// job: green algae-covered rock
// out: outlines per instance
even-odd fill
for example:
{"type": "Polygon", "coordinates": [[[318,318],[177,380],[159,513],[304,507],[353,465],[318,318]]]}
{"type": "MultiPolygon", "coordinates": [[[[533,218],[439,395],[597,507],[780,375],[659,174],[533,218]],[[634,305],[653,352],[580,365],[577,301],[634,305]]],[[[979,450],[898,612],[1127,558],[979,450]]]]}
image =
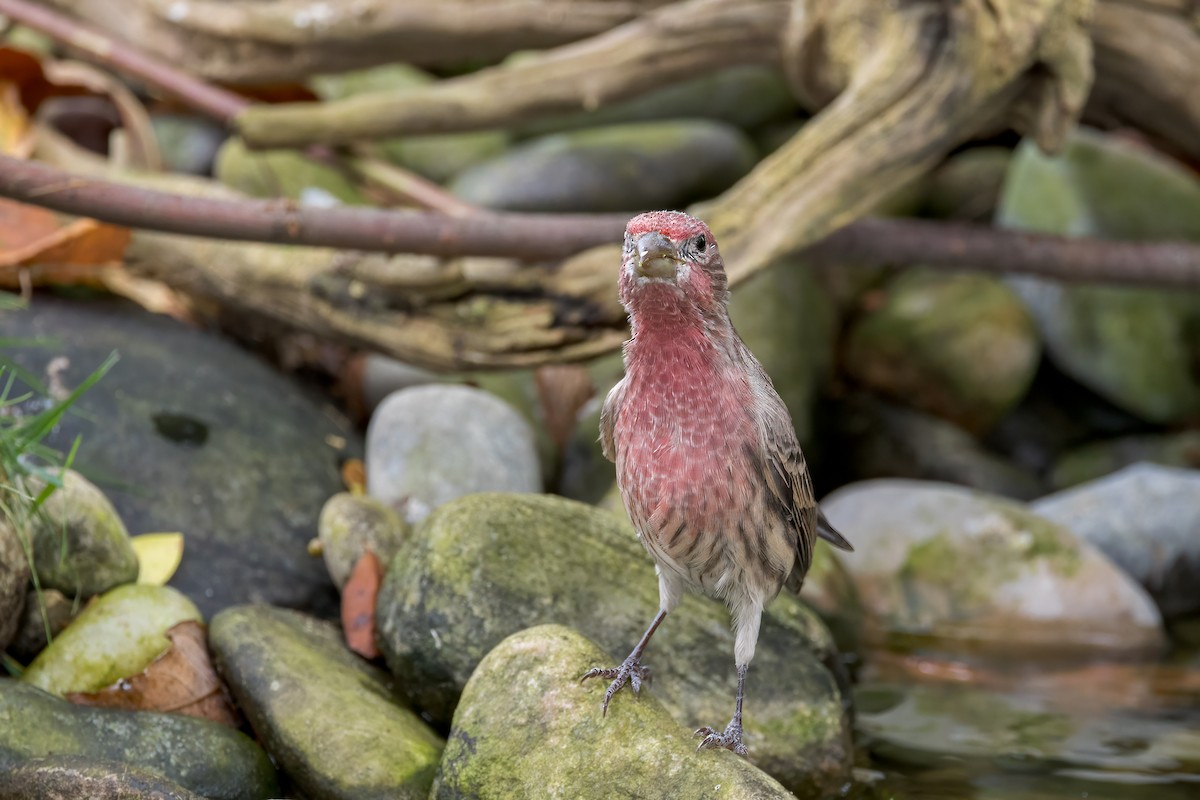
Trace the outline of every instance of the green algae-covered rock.
{"type": "Polygon", "coordinates": [[[459,174],[449,188],[467,201],[492,208],[520,211],[631,211],[653,208],[674,208],[724,191],[752,168],[756,159],[753,144],[740,130],[723,123],[705,120],[683,120],[617,125],[546,136],[520,144],[494,159],[476,165],[459,174]]]}
{"type": "Polygon", "coordinates": [[[779,71],[759,65],[733,67],[660,88],[630,100],[602,107],[597,110],[531,121],[516,130],[519,135],[528,136],[614,124],[660,120],[699,119],[719,120],[748,130],[769,122],[785,118],[798,112],[798,105],[779,71]]]}
{"type": "Polygon", "coordinates": [[[848,374],[876,391],[976,431],[985,430],[1022,398],[1032,382],[1041,354],[1035,326],[1019,298],[1001,281],[990,276],[909,271],[892,280],[880,294],[881,304],[859,316],[847,335],[844,363],[848,374]]]}
{"type": "Polygon", "coordinates": [[[56,589],[68,596],[86,598],[120,585],[137,581],[138,563],[126,528],[115,509],[100,489],[78,473],[67,469],[63,475],[63,486],[53,492],[42,507],[42,513],[34,518],[32,531],[35,566],[41,586],[56,589]]]}
{"type": "Polygon", "coordinates": [[[20,679],[58,696],[71,692],[94,692],[119,680],[139,673],[171,644],[164,634],[174,625],[185,620],[201,621],[200,613],[188,598],[172,588],[146,585],[126,585],[112,590],[94,600],[29,666],[20,679]]]}
{"type": "Polygon", "coordinates": [[[341,589],[347,581],[355,564],[367,549],[373,550],[383,566],[390,562],[409,532],[409,525],[390,508],[374,498],[346,493],[340,493],[330,498],[322,509],[318,524],[318,537],[321,543],[324,560],[333,582],[341,589]]]}
{"type": "Polygon", "coordinates": [[[34,759],[69,756],[117,762],[155,772],[210,800],[260,800],[277,796],[276,774],[265,753],[246,736],[221,724],[180,715],[89,707],[71,704],[22,682],[0,679],[0,776],[34,759]]]}
{"type": "Polygon", "coordinates": [[[228,139],[221,147],[214,163],[214,174],[219,181],[246,194],[256,197],[283,197],[304,202],[361,204],[365,202],[358,189],[348,180],[343,172],[334,167],[317,161],[295,150],[285,149],[249,150],[241,139],[235,137],[228,139]]]}
{"type": "Polygon", "coordinates": [[[204,800],[200,796],[153,771],[116,762],[83,758],[76,756],[52,756],[46,758],[32,759],[0,773],[0,800],[78,800],[83,797],[89,800],[204,800]]]}
{"type": "Polygon", "coordinates": [[[989,450],[964,429],[946,420],[909,408],[891,404],[865,392],[858,392],[842,399],[831,418],[826,421],[827,451],[836,452],[850,468],[851,474],[858,479],[897,477],[948,482],[1022,500],[1032,499],[1046,493],[1039,478],[1013,461],[989,450]]]}
{"type": "Polygon", "coordinates": [[[17,531],[6,517],[0,515],[0,651],[4,650],[18,633],[31,571],[17,531]]]}
{"type": "Polygon", "coordinates": [[[264,606],[243,606],[224,610],[213,619],[209,638],[217,665],[265,748],[308,799],[315,800],[357,800],[426,798],[444,742],[416,715],[397,701],[389,675],[366,664],[346,648],[336,627],[288,610],[264,606]]]}
{"type": "MultiPolygon", "coordinates": [[[[387,138],[374,143],[379,153],[390,161],[437,182],[445,182],[469,166],[502,153],[509,142],[509,134],[499,129],[470,132],[387,138]]],[[[389,64],[338,74],[317,76],[312,81],[315,92],[324,100],[335,100],[373,92],[394,92],[414,89],[435,82],[435,77],[415,67],[405,64],[389,64]]]]}
{"type": "Polygon", "coordinates": [[[32,589],[26,593],[24,609],[18,620],[16,633],[8,646],[8,652],[22,663],[28,663],[48,645],[47,628],[50,637],[56,637],[72,620],[79,610],[73,602],[56,590],[48,589],[39,591],[32,589]]]}
{"type": "Polygon", "coordinates": [[[832,523],[856,546],[854,553],[838,553],[839,561],[849,570],[866,613],[864,630],[880,639],[899,634],[936,639],[943,643],[1006,649],[1022,647],[1068,650],[1154,651],[1165,644],[1159,612],[1146,592],[1102,553],[1061,526],[1036,515],[1020,503],[957,486],[906,480],[874,480],[845,486],[824,499],[821,506],[832,523]]]}
{"type": "MultiPolygon", "coordinates": [[[[654,565],[628,524],[611,512],[556,497],[492,493],[467,496],[441,507],[420,527],[389,568],[376,605],[380,644],[390,667],[420,709],[448,723],[466,681],[489,650],[511,634],[536,624],[569,624],[605,648],[606,662],[619,663],[630,651],[659,607],[654,565]]],[[[827,629],[795,596],[783,595],[764,614],[757,653],[749,672],[746,706],[746,740],[753,761],[803,797],[832,791],[844,779],[851,754],[846,719],[837,680],[821,661],[834,659],[835,649],[827,629]]],[[[682,725],[723,727],[731,715],[736,683],[729,615],[722,603],[689,595],[658,630],[645,655],[656,676],[650,691],[682,725]]]]}
{"type": "Polygon", "coordinates": [[[482,660],[463,691],[431,800],[479,800],[514,797],[625,798],[751,798],[760,799],[793,797],[779,783],[740,757],[725,750],[698,752],[691,731],[680,725],[648,691],[640,697],[617,695],[604,719],[600,717],[599,704],[605,688],[600,681],[581,685],[577,676],[608,656],[572,628],[547,624],[520,632],[504,640],[482,660]]]}
{"type": "Polygon", "coordinates": [[[1134,435],[1089,443],[1063,453],[1053,466],[1050,477],[1051,484],[1058,489],[1071,487],[1109,474],[1136,463],[1144,462],[1173,467],[1200,469],[1200,431],[1192,430],[1175,433],[1134,435]]]}
{"type": "MultiPolygon", "coordinates": [[[[1009,279],[1034,315],[1051,358],[1069,375],[1116,404],[1146,420],[1161,423],[1182,421],[1200,414],[1200,374],[1194,369],[1200,350],[1200,294],[1170,290],[1071,284],[1024,277],[1009,279]]],[[[1053,158],[1043,155],[1032,142],[1022,143],[1010,169],[996,219],[1006,227],[1070,235],[1120,239],[1200,239],[1200,179],[1179,164],[1113,137],[1081,130],[1071,138],[1062,154],[1053,158]]]]}
{"type": "Polygon", "coordinates": [[[1004,184],[1007,171],[1013,155],[1011,149],[1000,147],[977,147],[966,150],[951,157],[934,171],[929,181],[926,207],[929,214],[939,218],[989,222],[992,218],[1004,184]]]}

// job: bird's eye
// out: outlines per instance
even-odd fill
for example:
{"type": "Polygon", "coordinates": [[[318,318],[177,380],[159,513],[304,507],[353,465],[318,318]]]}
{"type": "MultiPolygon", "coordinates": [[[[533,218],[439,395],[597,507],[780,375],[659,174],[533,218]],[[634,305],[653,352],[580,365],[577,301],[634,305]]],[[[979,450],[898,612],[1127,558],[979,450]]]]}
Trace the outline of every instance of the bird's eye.
{"type": "Polygon", "coordinates": [[[700,235],[695,238],[695,247],[698,252],[704,252],[707,247],[707,241],[705,235],[700,235]]]}

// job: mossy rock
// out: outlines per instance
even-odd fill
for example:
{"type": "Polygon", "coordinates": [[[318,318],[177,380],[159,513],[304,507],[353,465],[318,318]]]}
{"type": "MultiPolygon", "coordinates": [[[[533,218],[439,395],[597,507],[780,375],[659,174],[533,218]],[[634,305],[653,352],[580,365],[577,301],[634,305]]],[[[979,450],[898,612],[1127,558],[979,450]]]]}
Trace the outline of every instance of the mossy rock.
{"type": "Polygon", "coordinates": [[[136,582],[138,574],[138,562],[127,530],[114,507],[101,490],[85,478],[72,470],[63,473],[63,485],[51,494],[33,520],[32,533],[35,566],[41,586],[58,590],[70,597],[88,598],[120,585],[136,582]]]}
{"type": "MultiPolygon", "coordinates": [[[[1009,279],[1036,319],[1049,354],[1064,372],[1123,408],[1145,420],[1158,423],[1182,422],[1200,414],[1200,295],[1172,290],[1061,283],[1023,277],[1009,279]]],[[[1060,156],[1046,157],[1028,140],[1019,148],[1009,172],[996,220],[1006,227],[1068,235],[1134,240],[1200,240],[1200,181],[1184,166],[1112,137],[1085,130],[1075,133],[1060,156]]]]}
{"type": "Polygon", "coordinates": [[[705,119],[722,121],[748,130],[793,115],[800,109],[779,70],[757,65],[748,65],[730,68],[656,89],[632,99],[592,111],[534,120],[517,128],[517,135],[526,137],[607,125],[660,120],[705,119]]]}
{"type": "Polygon", "coordinates": [[[1017,502],[952,485],[905,480],[876,480],[845,486],[824,499],[822,506],[829,519],[856,547],[854,553],[839,553],[839,560],[851,574],[865,611],[864,632],[877,640],[928,639],[948,647],[1059,652],[1157,652],[1165,643],[1160,614],[1148,594],[1093,546],[1017,502]]]}
{"type": "MultiPolygon", "coordinates": [[[[389,161],[439,183],[447,181],[467,167],[502,153],[509,144],[510,135],[497,129],[470,132],[387,138],[374,143],[379,153],[389,161]]],[[[366,69],[313,77],[312,84],[316,93],[322,100],[335,100],[377,92],[394,92],[415,89],[436,82],[435,76],[407,64],[388,64],[366,69]]]]}
{"type": "Polygon", "coordinates": [[[94,692],[111,685],[120,679],[136,675],[170,646],[165,632],[178,623],[187,620],[202,621],[199,611],[187,597],[172,588],[146,585],[128,585],[111,590],[95,600],[59,635],[42,651],[21,676],[22,681],[59,696],[72,692],[94,692]]]}
{"type": "Polygon", "coordinates": [[[1190,469],[1200,469],[1200,431],[1183,431],[1176,433],[1136,435],[1088,443],[1063,453],[1053,466],[1050,478],[1052,486],[1057,489],[1068,488],[1112,473],[1139,462],[1190,469]]]}
{"type": "Polygon", "coordinates": [[[265,748],[307,798],[314,800],[397,800],[427,797],[444,742],[417,715],[400,703],[388,674],[365,663],[346,648],[336,627],[292,611],[265,606],[243,606],[224,610],[214,618],[209,637],[216,663],[265,748]]]}
{"type": "Polygon", "coordinates": [[[0,773],[0,800],[27,800],[32,797],[41,800],[77,800],[82,797],[91,800],[204,800],[201,796],[150,770],[116,762],[83,758],[76,756],[52,756],[45,758],[33,759],[0,773]]]}
{"type": "MultiPolygon", "coordinates": [[[[416,706],[441,722],[449,721],[468,678],[491,648],[508,636],[527,627],[547,623],[569,624],[605,648],[607,667],[626,657],[659,607],[654,566],[629,525],[610,512],[557,497],[538,495],[477,494],[453,501],[432,514],[392,563],[377,602],[380,648],[416,706]]],[[[847,719],[837,678],[825,665],[836,663],[836,651],[827,628],[796,597],[784,594],[764,614],[757,654],[749,670],[745,727],[752,760],[801,796],[823,796],[844,781],[851,756],[847,719]]],[[[661,626],[645,655],[656,676],[650,691],[683,725],[724,725],[731,714],[736,683],[729,615],[722,603],[689,595],[661,626]]]]}
{"type": "Polygon", "coordinates": [[[223,144],[217,154],[214,165],[214,174],[219,181],[250,196],[271,198],[281,197],[307,203],[344,204],[358,205],[366,202],[356,186],[337,168],[317,161],[295,150],[285,149],[250,150],[240,138],[232,137],[223,144]]]}
{"type": "Polygon", "coordinates": [[[599,717],[599,703],[605,688],[600,682],[581,684],[577,676],[607,656],[601,649],[570,628],[547,624],[520,632],[503,640],[481,662],[463,691],[431,800],[460,800],[511,797],[630,798],[753,798],[763,800],[794,797],[771,777],[727,750],[698,752],[692,732],[679,724],[649,692],[639,697],[617,695],[604,719],[599,717]]]}
{"type": "Polygon", "coordinates": [[[753,144],[741,131],[723,123],[699,119],[615,125],[547,136],[522,143],[494,159],[476,165],[458,175],[449,188],[464,200],[491,208],[519,211],[632,212],[649,208],[674,208],[714,195],[730,187],[753,167],[756,160],[753,144]]]}
{"type": "Polygon", "coordinates": [[[31,571],[22,543],[16,530],[6,516],[0,516],[0,651],[4,650],[18,633],[31,571]]]}
{"type": "Polygon", "coordinates": [[[40,758],[71,756],[114,762],[148,770],[210,800],[261,800],[278,796],[276,773],[265,753],[246,736],[221,724],[176,714],[139,712],[75,705],[22,682],[0,679],[0,776],[40,758]]]}
{"type": "Polygon", "coordinates": [[[975,147],[954,155],[936,169],[930,178],[925,210],[930,215],[938,218],[973,221],[986,223],[991,220],[1000,198],[1013,154],[1010,149],[1001,147],[975,147]]]}
{"type": "Polygon", "coordinates": [[[877,294],[878,305],[859,315],[846,337],[844,363],[848,374],[875,391],[951,421],[970,431],[985,431],[1022,398],[1032,383],[1041,353],[1035,325],[1019,298],[1002,281],[985,275],[935,273],[917,270],[902,273],[877,294]]]}

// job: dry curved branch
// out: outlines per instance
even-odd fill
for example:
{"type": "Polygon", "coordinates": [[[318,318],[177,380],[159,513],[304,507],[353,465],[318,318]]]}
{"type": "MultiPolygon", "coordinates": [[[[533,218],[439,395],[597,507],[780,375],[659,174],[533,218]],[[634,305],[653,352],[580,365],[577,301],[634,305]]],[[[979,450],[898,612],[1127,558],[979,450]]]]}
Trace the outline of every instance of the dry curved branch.
{"type": "Polygon", "coordinates": [[[501,127],[529,117],[593,109],[664,85],[733,65],[779,62],[779,28],[787,21],[788,0],[689,0],[655,11],[591,39],[466,76],[400,92],[377,92],[319,104],[301,103],[249,108],[234,123],[248,144],[257,147],[291,147],[315,142],[340,143],[384,137],[397,132],[419,134],[501,127]]]}
{"type": "Polygon", "coordinates": [[[1104,0],[1099,2],[1090,28],[1094,44],[1097,79],[1085,113],[1087,118],[1108,125],[1128,125],[1145,133],[1166,149],[1192,159],[1200,159],[1200,91],[1197,87],[1197,67],[1200,63],[1200,12],[1191,0],[1160,0],[1150,3],[1140,0],[1104,0]]]}
{"type": "Polygon", "coordinates": [[[287,82],[322,72],[335,72],[394,61],[398,58],[413,64],[432,66],[500,58],[518,50],[550,47],[602,33],[667,0],[505,0],[502,4],[485,0],[359,0],[355,2],[292,0],[48,0],[50,4],[88,22],[132,46],[149,49],[153,54],[207,80],[231,83],[287,82]]]}
{"type": "MultiPolygon", "coordinates": [[[[1023,127],[1047,150],[1058,146],[1081,110],[1090,82],[1090,51],[1083,27],[1091,4],[1086,0],[881,4],[865,0],[835,4],[801,0],[795,3],[785,38],[785,61],[794,90],[812,102],[833,101],[784,145],[723,196],[694,210],[708,221],[722,241],[732,283],[741,281],[785,255],[803,248],[858,217],[942,159],[951,149],[981,132],[1007,124],[1023,127]]],[[[577,255],[581,272],[593,260],[612,260],[612,254],[577,255]]]]}

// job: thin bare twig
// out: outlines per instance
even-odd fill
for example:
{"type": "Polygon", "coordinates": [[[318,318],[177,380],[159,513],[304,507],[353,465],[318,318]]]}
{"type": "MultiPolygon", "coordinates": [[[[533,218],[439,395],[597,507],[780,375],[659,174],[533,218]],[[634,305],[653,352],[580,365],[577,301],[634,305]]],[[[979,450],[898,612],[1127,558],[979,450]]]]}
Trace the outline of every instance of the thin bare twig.
{"type": "Polygon", "coordinates": [[[379,252],[411,252],[443,256],[486,255],[535,260],[561,258],[596,244],[619,240],[626,217],[617,215],[538,215],[483,212],[464,217],[407,209],[313,208],[282,200],[227,200],[182,195],[78,176],[43,164],[0,155],[0,196],[133,228],[235,240],[330,247],[379,252]]]}
{"type": "Polygon", "coordinates": [[[88,58],[140,79],[169,95],[184,101],[191,107],[227,124],[239,113],[251,105],[251,101],[235,93],[207,83],[149,56],[144,55],[43,5],[27,0],[0,0],[0,14],[46,35],[75,49],[88,58]]]}
{"type": "MultiPolygon", "coordinates": [[[[131,227],[215,238],[332,247],[363,251],[420,253],[448,257],[470,255],[504,256],[531,261],[559,259],[597,245],[618,242],[626,217],[622,215],[541,215],[485,212],[460,219],[432,212],[359,208],[312,209],[283,201],[209,199],[175,194],[77,176],[42,164],[0,156],[0,196],[131,227]]],[[[800,253],[807,260],[885,265],[922,265],[961,270],[1038,275],[1059,280],[1103,282],[1200,288],[1200,245],[1186,242],[1150,243],[1083,239],[999,230],[979,225],[896,219],[866,219],[850,224],[800,253]]]]}

